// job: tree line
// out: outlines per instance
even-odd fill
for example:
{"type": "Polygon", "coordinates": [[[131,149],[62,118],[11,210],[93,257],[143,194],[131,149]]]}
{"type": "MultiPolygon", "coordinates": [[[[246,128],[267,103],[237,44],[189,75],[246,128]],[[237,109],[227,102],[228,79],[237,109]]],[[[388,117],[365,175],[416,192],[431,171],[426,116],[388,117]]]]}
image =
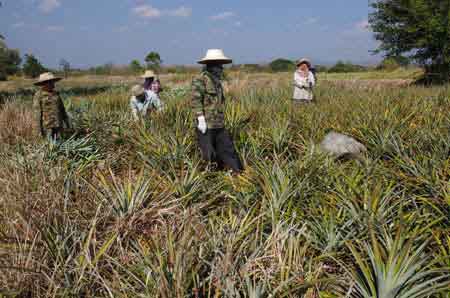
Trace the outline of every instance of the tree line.
{"type": "MultiPolygon", "coordinates": [[[[413,63],[422,67],[425,71],[424,82],[446,82],[450,80],[450,0],[417,0],[413,1],[395,0],[369,0],[369,5],[373,11],[369,15],[369,25],[380,45],[373,53],[383,53],[384,59],[378,67],[380,69],[393,69],[413,63]]],[[[28,77],[34,77],[46,69],[32,54],[25,55],[22,68],[20,67],[22,60],[18,50],[8,48],[2,35],[0,35],[0,80],[4,80],[9,76],[21,72],[28,77]]],[[[295,70],[295,62],[281,58],[273,61],[268,65],[247,64],[233,67],[239,67],[247,71],[270,71],[274,72],[295,70]]],[[[129,73],[139,73],[146,69],[161,69],[162,60],[159,54],[151,51],[144,59],[145,63],[141,64],[139,60],[133,60],[127,68],[129,73]]],[[[321,67],[318,71],[339,72],[345,72],[366,71],[366,67],[346,62],[340,61],[335,65],[329,68],[321,67]]],[[[106,74],[114,69],[112,62],[104,65],[92,68],[88,71],[98,74],[106,74]]],[[[65,76],[71,70],[70,65],[66,60],[61,60],[60,67],[65,76]]],[[[163,68],[163,71],[176,72],[187,71],[191,68],[175,67],[163,68]]]]}

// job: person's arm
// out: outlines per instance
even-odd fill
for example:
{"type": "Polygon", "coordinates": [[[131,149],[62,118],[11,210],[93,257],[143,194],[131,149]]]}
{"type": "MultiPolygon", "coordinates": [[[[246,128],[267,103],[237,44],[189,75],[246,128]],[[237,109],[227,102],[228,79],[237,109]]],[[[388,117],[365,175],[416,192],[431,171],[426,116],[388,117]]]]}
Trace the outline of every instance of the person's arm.
{"type": "Polygon", "coordinates": [[[39,92],[38,92],[34,95],[33,100],[33,108],[35,121],[38,123],[41,134],[43,136],[45,135],[43,127],[42,118],[42,104],[39,92]]]}
{"type": "Polygon", "coordinates": [[[197,78],[193,80],[192,85],[192,94],[191,107],[196,117],[203,116],[204,116],[204,97],[206,92],[206,88],[205,83],[204,81],[198,78],[197,78]]]}
{"type": "Polygon", "coordinates": [[[309,85],[310,89],[311,88],[315,86],[315,78],[314,74],[310,71],[308,77],[310,87],[309,85]]]}
{"type": "Polygon", "coordinates": [[[152,92],[152,93],[149,97],[149,102],[153,107],[154,108],[158,111],[162,111],[163,107],[163,105],[160,99],[159,95],[155,94],[157,93],[152,92]]]}
{"type": "Polygon", "coordinates": [[[197,119],[197,128],[201,133],[205,134],[207,130],[207,125],[204,113],[204,99],[206,92],[206,86],[204,81],[199,78],[193,80],[192,85],[192,99],[191,103],[192,109],[197,119]]]}
{"type": "Polygon", "coordinates": [[[295,72],[294,77],[294,85],[299,88],[305,88],[309,87],[309,85],[307,81],[307,78],[303,77],[297,72],[295,72]]]}
{"type": "Polygon", "coordinates": [[[138,108],[135,103],[135,99],[133,96],[130,101],[130,106],[134,120],[137,121],[139,120],[139,113],[138,108]]]}
{"type": "Polygon", "coordinates": [[[67,128],[72,128],[71,124],[70,119],[66,110],[63,102],[62,99],[58,93],[57,95],[58,107],[62,116],[63,116],[63,122],[66,124],[67,128]]]}

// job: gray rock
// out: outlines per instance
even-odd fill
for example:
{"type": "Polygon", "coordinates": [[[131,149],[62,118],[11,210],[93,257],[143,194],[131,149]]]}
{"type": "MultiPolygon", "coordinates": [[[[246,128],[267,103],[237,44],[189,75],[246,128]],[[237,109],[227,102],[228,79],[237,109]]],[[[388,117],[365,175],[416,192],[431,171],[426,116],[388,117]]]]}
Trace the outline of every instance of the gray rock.
{"type": "Polygon", "coordinates": [[[324,152],[331,154],[339,158],[358,158],[363,153],[367,150],[365,146],[351,137],[335,132],[329,132],[325,137],[323,141],[321,142],[320,147],[324,152]]]}

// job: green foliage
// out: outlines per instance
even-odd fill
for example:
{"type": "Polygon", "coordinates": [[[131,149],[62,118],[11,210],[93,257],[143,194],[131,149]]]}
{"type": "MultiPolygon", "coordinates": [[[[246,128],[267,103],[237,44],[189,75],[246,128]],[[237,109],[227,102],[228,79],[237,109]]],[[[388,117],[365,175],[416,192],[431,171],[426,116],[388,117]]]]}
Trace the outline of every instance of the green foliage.
{"type": "Polygon", "coordinates": [[[143,70],[143,68],[138,60],[132,60],[130,63],[129,68],[130,66],[131,71],[135,74],[141,73],[143,70]]]}
{"type": "Polygon", "coordinates": [[[449,87],[441,86],[426,88],[415,86],[381,85],[379,81],[323,80],[316,88],[317,104],[298,107],[291,104],[291,74],[246,74],[230,80],[225,122],[247,169],[239,176],[213,171],[200,160],[189,103],[190,87],[187,75],[175,89],[168,82],[161,96],[166,104],[165,110],[137,123],[133,121],[129,108],[129,86],[111,87],[95,95],[69,96],[65,106],[73,116],[77,135],[58,144],[46,144],[31,133],[32,110],[27,100],[21,97],[0,109],[0,206],[0,289],[21,297],[193,297],[289,297],[377,297],[448,297],[448,272],[450,268],[449,233],[450,176],[449,87]],[[321,152],[317,145],[330,129],[354,136],[369,149],[360,160],[339,161],[321,152]]]}
{"type": "Polygon", "coordinates": [[[2,80],[6,80],[8,75],[13,75],[19,72],[20,68],[19,67],[21,60],[20,55],[18,50],[9,49],[6,45],[1,39],[0,42],[0,81],[2,80]]]}
{"type": "Polygon", "coordinates": [[[328,69],[328,72],[331,73],[344,73],[357,72],[361,72],[366,71],[366,68],[362,66],[353,64],[349,62],[338,61],[334,66],[328,69]]]}
{"type": "Polygon", "coordinates": [[[414,1],[393,0],[383,1],[379,0],[374,2],[370,5],[374,10],[370,15],[369,20],[371,27],[375,34],[375,39],[381,42],[380,47],[375,51],[384,53],[388,56],[398,56],[404,54],[414,59],[426,67],[428,78],[440,81],[448,81],[450,76],[450,16],[449,18],[450,5],[449,1],[420,0],[414,1]]]}
{"type": "Polygon", "coordinates": [[[404,235],[404,230],[399,229],[393,239],[388,233],[384,233],[379,236],[372,232],[370,244],[366,242],[362,243],[358,248],[352,245],[348,245],[357,265],[356,269],[352,274],[355,285],[355,291],[351,293],[351,297],[364,298],[387,298],[391,297],[406,298],[426,298],[447,291],[450,287],[450,271],[447,269],[442,270],[438,269],[431,269],[434,261],[426,252],[428,242],[421,239],[422,237],[414,233],[404,235]],[[368,260],[363,256],[367,254],[368,260]]]}
{"type": "Polygon", "coordinates": [[[145,57],[145,62],[147,63],[147,67],[150,69],[152,69],[156,70],[160,68],[162,61],[160,56],[159,53],[152,51],[145,57]]]}
{"type": "Polygon", "coordinates": [[[270,69],[274,72],[284,72],[291,71],[295,70],[295,64],[293,61],[281,58],[280,58],[273,61],[269,64],[270,69]]]}
{"type": "Polygon", "coordinates": [[[25,61],[23,67],[23,73],[27,76],[32,78],[36,78],[37,77],[42,73],[47,71],[47,70],[39,61],[34,55],[30,54],[26,54],[25,57],[25,61]]]}
{"type": "Polygon", "coordinates": [[[377,69],[382,70],[393,71],[401,67],[405,67],[409,65],[409,59],[406,57],[402,56],[399,56],[395,57],[386,57],[377,67],[377,69]]]}
{"type": "Polygon", "coordinates": [[[97,75],[111,75],[114,67],[114,64],[111,62],[109,62],[102,65],[90,68],[89,71],[97,75]]]}

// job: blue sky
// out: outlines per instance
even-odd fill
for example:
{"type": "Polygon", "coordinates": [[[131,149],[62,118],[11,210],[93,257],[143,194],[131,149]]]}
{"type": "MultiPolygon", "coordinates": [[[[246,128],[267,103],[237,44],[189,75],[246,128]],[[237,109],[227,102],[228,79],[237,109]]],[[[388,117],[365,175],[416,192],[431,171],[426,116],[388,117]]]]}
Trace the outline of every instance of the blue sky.
{"type": "Polygon", "coordinates": [[[106,63],[127,64],[136,57],[142,61],[148,51],[160,52],[165,64],[193,64],[210,48],[223,48],[226,54],[234,59],[235,63],[263,63],[279,57],[294,58],[307,57],[318,63],[332,63],[339,59],[368,64],[379,60],[368,52],[377,46],[367,28],[368,2],[363,0],[281,0],[277,1],[237,0],[218,1],[146,0],[2,0],[4,6],[0,8],[0,32],[4,35],[9,46],[20,49],[22,53],[33,53],[48,66],[55,67],[61,58],[68,60],[73,66],[84,67],[106,63]]]}

